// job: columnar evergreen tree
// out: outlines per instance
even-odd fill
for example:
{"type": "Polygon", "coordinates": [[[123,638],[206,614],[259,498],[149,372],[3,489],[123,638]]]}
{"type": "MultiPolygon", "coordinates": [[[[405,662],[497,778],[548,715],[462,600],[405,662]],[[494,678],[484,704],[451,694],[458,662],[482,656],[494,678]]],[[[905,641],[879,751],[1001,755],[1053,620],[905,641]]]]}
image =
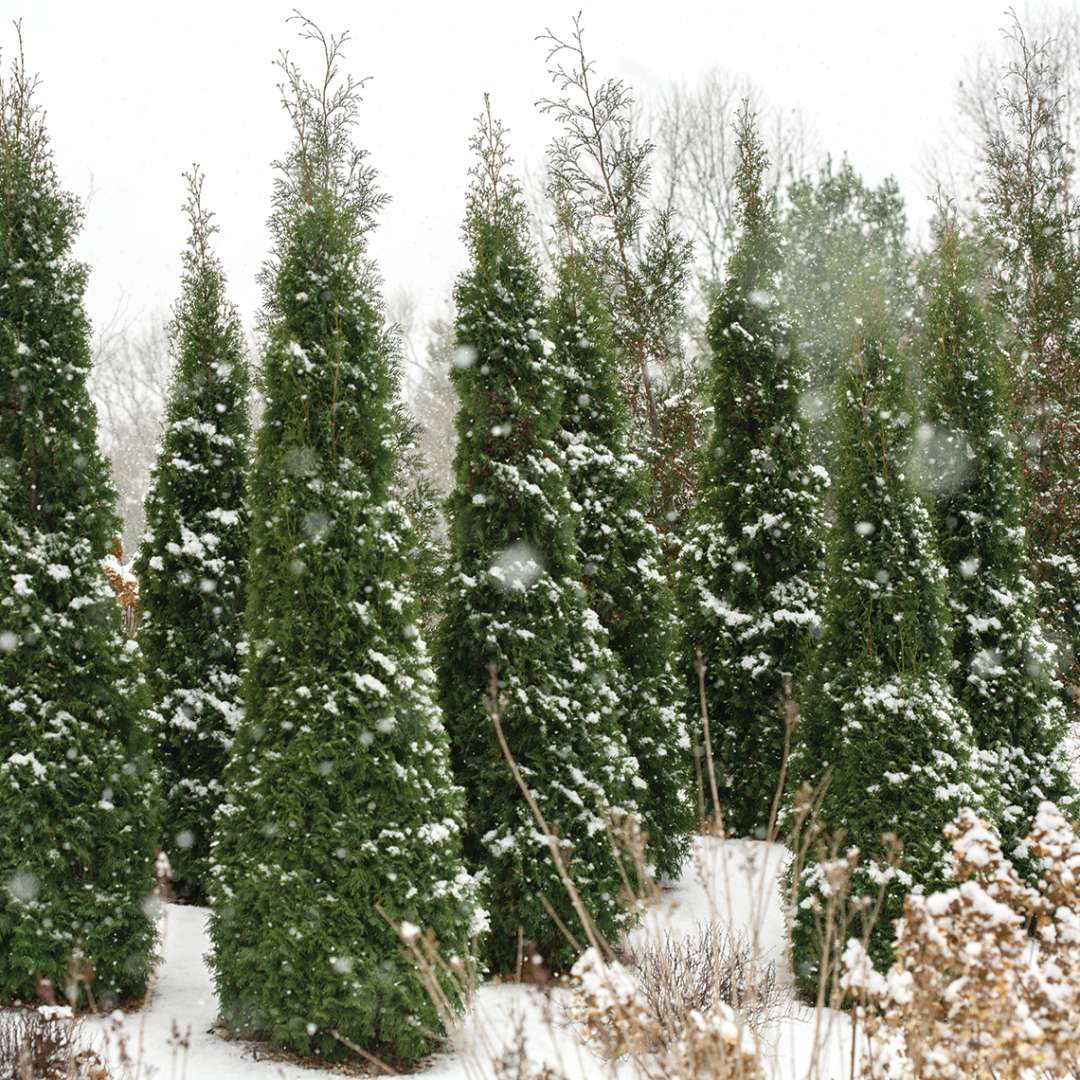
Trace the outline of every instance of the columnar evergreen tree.
{"type": "Polygon", "coordinates": [[[637,814],[638,789],[644,786],[619,724],[615,666],[595,612],[585,607],[575,549],[575,518],[567,488],[563,455],[555,440],[564,391],[563,374],[545,337],[540,279],[528,239],[526,213],[519,187],[510,174],[504,130],[487,111],[480,117],[464,232],[472,263],[456,284],[458,354],[453,379],[460,398],[454,490],[449,501],[453,563],[448,589],[447,612],[436,637],[441,689],[457,777],[466,789],[469,812],[467,852],[486,877],[492,924],[488,955],[496,970],[514,969],[524,943],[531,943],[550,966],[565,967],[575,956],[544,904],[545,898],[580,942],[586,940],[546,841],[500,750],[488,695],[493,670],[498,680],[497,707],[506,743],[547,823],[557,831],[564,859],[593,921],[610,940],[627,921],[611,831],[612,819],[637,814]]]}
{"type": "Polygon", "coordinates": [[[911,263],[904,202],[895,179],[887,178],[874,188],[867,184],[846,158],[836,165],[829,159],[815,176],[805,176],[790,185],[781,227],[784,256],[778,282],[779,293],[798,330],[798,344],[806,366],[807,384],[802,401],[814,461],[832,472],[836,457],[834,406],[837,380],[847,364],[850,323],[858,317],[869,290],[884,296],[891,333],[899,338],[907,324],[912,300],[911,263]]]}
{"type": "Polygon", "coordinates": [[[563,368],[564,396],[560,429],[571,497],[581,508],[576,544],[589,606],[598,614],[619,664],[618,689],[626,737],[648,787],[639,800],[650,855],[660,873],[676,876],[687,852],[694,819],[692,756],[688,732],[679,707],[680,686],[673,664],[678,629],[673,598],[664,575],[660,536],[646,518],[648,479],[643,462],[628,451],[629,412],[620,395],[617,360],[601,290],[580,252],[569,252],[559,265],[559,287],[550,318],[555,360],[563,368]]]}
{"type": "Polygon", "coordinates": [[[481,921],[472,880],[461,862],[462,798],[452,781],[447,740],[434,696],[434,676],[418,626],[422,614],[408,584],[409,525],[394,491],[398,370],[365,244],[381,202],[372,171],[352,142],[360,86],[338,74],[343,38],[327,38],[306,20],[303,34],[323,47],[327,73],[313,86],[284,58],[284,101],[297,133],[290,154],[278,164],[271,232],[276,246],[265,270],[264,414],[258,433],[250,492],[251,542],[245,623],[250,655],[244,679],[245,719],[233,743],[212,850],[212,961],[224,1021],[305,1053],[343,1054],[340,1040],[410,1058],[429,1052],[439,1019],[397,937],[411,925],[433,931],[447,956],[461,953],[481,921]]]}
{"type": "Polygon", "coordinates": [[[701,467],[701,490],[680,560],[678,589],[685,633],[681,657],[686,715],[701,723],[700,685],[694,657],[702,655],[714,761],[724,823],[733,835],[764,835],[770,826],[781,774],[788,725],[781,707],[786,678],[796,675],[811,632],[818,627],[818,592],[822,558],[820,498],[825,482],[823,470],[809,466],[798,402],[804,380],[793,328],[776,295],[780,258],[774,200],[765,186],[768,160],[753,117],[744,106],[738,125],[739,163],[736,177],[742,233],[730,263],[728,280],[715,299],[709,322],[715,428],[701,467]]]}
{"type": "Polygon", "coordinates": [[[0,74],[0,884],[0,1001],[34,1000],[46,979],[75,1003],[83,1001],[80,978],[92,975],[94,999],[103,1004],[142,994],[151,967],[155,933],[145,907],[153,884],[154,804],[146,725],[147,695],[136,645],[125,634],[119,609],[100,564],[120,529],[107,467],[96,446],[96,414],[86,387],[90,363],[90,327],[82,304],[88,270],[71,256],[82,213],[76,200],[61,190],[32,78],[26,71],[20,48],[7,78],[0,74]]]}
{"type": "Polygon", "coordinates": [[[250,429],[247,407],[249,378],[240,317],[226,297],[224,270],[209,246],[216,227],[202,201],[203,176],[197,169],[188,176],[187,214],[192,228],[183,258],[182,288],[170,329],[176,362],[158,457],[146,502],[146,530],[135,566],[141,598],[140,642],[147,660],[158,720],[155,742],[164,795],[162,848],[168,852],[178,895],[199,901],[205,896],[213,815],[223,796],[221,780],[228,748],[242,715],[240,687],[242,620],[248,522],[244,496],[250,429]]]}
{"type": "Polygon", "coordinates": [[[925,446],[919,456],[933,500],[931,504],[948,578],[954,629],[952,686],[971,716],[978,745],[993,755],[1002,808],[1001,830],[1004,850],[1015,855],[1027,836],[1041,801],[1068,804],[1073,792],[1062,750],[1068,719],[1054,680],[1054,662],[1037,620],[1034,587],[1027,573],[1023,493],[1015,458],[1016,448],[1007,426],[1007,391],[996,325],[979,294],[979,262],[969,240],[960,236],[954,216],[946,208],[936,223],[935,247],[925,266],[922,354],[926,391],[926,427],[918,433],[925,446]]]}
{"type": "Polygon", "coordinates": [[[995,298],[1006,319],[1013,372],[1012,392],[1022,468],[1030,498],[1026,520],[1040,613],[1052,632],[1074,711],[1080,710],[1080,290],[1080,201],[1073,187],[1076,154],[1063,127],[1062,73],[1044,42],[1029,41],[1014,14],[1010,35],[1016,58],[1006,72],[998,103],[1002,123],[986,146],[987,178],[983,193],[985,227],[996,240],[995,298]]]}
{"type": "MultiPolygon", "coordinates": [[[[969,718],[948,684],[952,661],[946,574],[938,554],[931,520],[907,473],[914,423],[906,370],[888,333],[889,322],[880,307],[866,311],[858,328],[849,365],[838,386],[838,473],[833,492],[833,521],[828,538],[826,588],[822,609],[822,631],[805,684],[796,748],[792,756],[791,791],[828,779],[815,821],[828,845],[858,848],[861,860],[851,884],[853,896],[874,899],[884,886],[883,904],[869,952],[879,966],[891,956],[892,924],[910,887],[942,888],[949,856],[942,831],[962,806],[982,807],[979,764],[969,718]],[[893,872],[884,835],[893,834],[902,844],[902,866],[893,872]]],[[[819,916],[830,894],[825,852],[812,847],[798,883],[793,935],[796,975],[805,988],[816,988],[822,959],[819,916]]],[[[831,971],[836,957],[828,956],[825,971],[831,971]]]]}

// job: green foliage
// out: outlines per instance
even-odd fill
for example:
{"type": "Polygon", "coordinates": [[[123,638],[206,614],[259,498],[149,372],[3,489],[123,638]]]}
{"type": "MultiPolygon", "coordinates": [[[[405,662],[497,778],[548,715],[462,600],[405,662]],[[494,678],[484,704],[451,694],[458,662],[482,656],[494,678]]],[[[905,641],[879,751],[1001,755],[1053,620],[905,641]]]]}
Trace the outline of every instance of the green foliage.
{"type": "Polygon", "coordinates": [[[900,338],[911,304],[910,262],[904,204],[895,180],[888,178],[875,188],[868,186],[845,158],[836,169],[828,160],[817,177],[806,177],[791,184],[781,228],[783,256],[778,291],[798,330],[798,347],[807,367],[808,385],[800,404],[808,421],[813,459],[832,473],[836,459],[836,438],[833,411],[836,383],[845,368],[850,349],[849,329],[870,297],[883,297],[890,335],[900,338]]]}
{"type": "Polygon", "coordinates": [[[394,486],[401,494],[401,501],[409,523],[406,557],[410,570],[410,584],[423,613],[423,626],[430,627],[437,621],[443,605],[448,557],[444,523],[440,511],[441,495],[428,473],[426,461],[420,448],[422,428],[399,398],[394,405],[398,441],[396,449],[397,468],[394,486]]]}
{"type": "Polygon", "coordinates": [[[979,746],[993,755],[1003,814],[999,827],[1005,852],[1015,855],[1029,834],[1040,803],[1046,800],[1067,806],[1074,794],[1061,748],[1068,720],[1053,678],[1053,660],[1036,618],[1034,586],[1027,575],[1024,496],[1007,421],[1007,392],[1001,347],[984,298],[980,294],[980,261],[970,242],[961,236],[952,215],[945,211],[936,223],[935,246],[924,267],[921,349],[927,389],[926,423],[917,433],[917,460],[928,491],[948,578],[954,629],[952,686],[971,716],[979,746]]]}
{"type": "Polygon", "coordinates": [[[694,822],[692,758],[688,731],[677,707],[679,684],[673,665],[677,631],[673,599],[664,575],[660,535],[646,519],[648,480],[642,461],[627,450],[630,415],[619,393],[617,357],[600,288],[580,254],[568,254],[559,267],[559,289],[550,316],[555,361],[562,367],[565,389],[560,430],[571,498],[582,509],[576,539],[588,605],[598,614],[619,664],[618,692],[623,712],[622,727],[648,787],[639,800],[649,856],[660,873],[675,877],[686,855],[694,822]]]}
{"type": "Polygon", "coordinates": [[[182,290],[170,329],[175,362],[161,443],[146,502],[146,530],[134,568],[140,583],[140,643],[146,656],[157,715],[156,754],[162,775],[164,802],[162,848],[168,853],[178,895],[202,903],[206,894],[213,815],[224,794],[221,781],[229,746],[242,716],[240,685],[242,622],[248,524],[244,495],[250,431],[247,400],[250,381],[239,314],[227,299],[223,269],[209,246],[216,228],[202,202],[202,176],[197,170],[187,177],[189,193],[185,207],[192,229],[183,258],[182,290]]]}
{"type": "Polygon", "coordinates": [[[638,131],[638,115],[632,88],[618,78],[600,79],[584,48],[584,30],[578,14],[567,39],[547,30],[549,73],[559,96],[541,101],[543,111],[553,114],[561,130],[549,147],[548,166],[558,200],[570,209],[568,221],[580,250],[601,282],[611,308],[612,335],[621,361],[621,389],[634,420],[629,433],[631,449],[647,463],[651,479],[648,516],[660,529],[677,534],[675,524],[686,510],[695,486],[698,442],[704,427],[697,394],[696,372],[682,354],[683,300],[691,272],[692,246],[680,232],[670,209],[650,210],[654,145],[638,131]]]}
{"type": "Polygon", "coordinates": [[[798,673],[809,634],[818,628],[818,591],[822,557],[820,496],[826,483],[823,470],[810,467],[797,405],[804,380],[792,326],[777,297],[777,272],[780,260],[774,204],[764,185],[768,161],[751,114],[740,113],[737,185],[742,232],[729,266],[729,279],[714,301],[709,324],[715,427],[701,470],[701,489],[679,565],[679,598],[684,623],[682,657],[686,716],[700,717],[700,688],[694,658],[701,652],[715,768],[725,828],[733,835],[764,836],[770,827],[788,734],[782,703],[786,678],[798,673]]]}
{"type": "Polygon", "coordinates": [[[449,501],[453,565],[448,586],[447,611],[436,640],[441,689],[458,781],[465,787],[469,809],[468,854],[485,875],[492,921],[488,955],[495,970],[513,970],[522,944],[532,942],[550,967],[566,967],[576,956],[543,904],[545,898],[581,942],[585,937],[543,838],[502,754],[488,709],[491,668],[497,673],[500,722],[510,750],[549,825],[558,832],[564,858],[592,919],[610,941],[627,922],[610,830],[612,817],[637,816],[636,789],[644,786],[619,724],[615,663],[595,614],[585,606],[575,548],[575,516],[567,488],[563,455],[555,440],[564,392],[563,374],[542,334],[544,315],[538,270],[528,243],[526,215],[519,189],[509,173],[503,130],[486,112],[471,145],[476,154],[464,231],[471,262],[456,287],[458,353],[453,378],[460,400],[454,490],[449,501]]]}
{"type": "Polygon", "coordinates": [[[852,882],[853,896],[871,902],[885,891],[869,951],[879,968],[892,957],[892,921],[900,915],[904,895],[911,887],[944,888],[948,850],[942,831],[962,806],[982,811],[981,776],[969,718],[948,684],[952,662],[946,572],[939,558],[929,513],[915,492],[907,467],[915,425],[906,369],[890,337],[883,303],[863,311],[849,364],[839,384],[838,455],[820,640],[805,685],[789,790],[828,781],[813,825],[821,831],[822,849],[812,845],[798,884],[793,940],[796,975],[803,987],[815,993],[820,971],[831,971],[835,956],[822,957],[821,917],[829,902],[828,848],[858,848],[861,862],[852,882]],[[893,834],[902,845],[902,866],[893,869],[885,834],[893,834]]]}
{"type": "Polygon", "coordinates": [[[122,629],[120,612],[99,564],[120,528],[106,465],[96,446],[96,415],[87,390],[90,330],[83,306],[87,272],[70,254],[80,221],[80,207],[59,185],[32,79],[25,71],[21,51],[0,87],[0,955],[0,1001],[34,1000],[43,977],[79,1004],[84,1003],[82,985],[68,976],[93,971],[93,997],[106,1005],[143,993],[151,965],[156,933],[145,909],[153,883],[154,799],[145,725],[147,698],[137,649],[122,629]]]}
{"type": "Polygon", "coordinates": [[[995,299],[1006,323],[1012,372],[1013,417],[1019,437],[1020,463],[1030,497],[1025,520],[1032,557],[1039,612],[1053,638],[1074,710],[1080,710],[1080,292],[1080,204],[1074,192],[1075,148],[1069,145],[1064,128],[1062,87],[1049,42],[1029,41],[1014,13],[1010,34],[1016,57],[1006,72],[998,103],[1002,123],[986,146],[987,176],[983,191],[983,227],[995,242],[995,299]]]}
{"type": "Polygon", "coordinates": [[[463,799],[452,783],[447,739],[434,698],[434,679],[419,626],[422,614],[409,582],[412,527],[395,492],[400,425],[394,411],[399,372],[365,253],[365,237],[379,203],[371,171],[350,142],[359,87],[336,73],[343,38],[326,38],[305,20],[304,33],[326,49],[328,91],[309,83],[286,61],[286,102],[298,132],[292,153],[279,165],[272,231],[276,248],[268,266],[262,380],[267,403],[258,433],[250,492],[251,542],[245,623],[249,652],[244,684],[245,719],[234,741],[212,851],[212,962],[224,1021],[299,1051],[335,1057],[347,1052],[332,1031],[362,1047],[411,1059],[429,1052],[441,1023],[397,934],[407,924],[432,931],[447,956],[462,955],[483,919],[460,855],[463,799]]]}

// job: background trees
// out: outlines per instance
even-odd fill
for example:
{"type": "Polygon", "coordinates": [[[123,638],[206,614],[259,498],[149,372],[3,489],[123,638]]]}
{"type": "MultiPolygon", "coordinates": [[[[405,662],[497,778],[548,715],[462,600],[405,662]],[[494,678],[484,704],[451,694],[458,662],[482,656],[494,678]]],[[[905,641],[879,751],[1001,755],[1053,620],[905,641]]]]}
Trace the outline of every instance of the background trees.
{"type": "Polygon", "coordinates": [[[202,201],[203,176],[197,169],[187,175],[188,194],[185,207],[191,230],[184,256],[181,291],[169,332],[176,360],[158,457],[146,502],[147,529],[134,568],[140,584],[140,643],[145,653],[157,713],[156,754],[161,767],[164,800],[162,848],[168,851],[178,894],[200,901],[205,895],[213,814],[222,800],[221,780],[228,748],[242,716],[240,685],[242,622],[249,519],[244,498],[249,451],[248,372],[239,314],[227,299],[224,272],[210,245],[216,227],[202,201]]]}
{"type": "Polygon", "coordinates": [[[1014,52],[997,95],[1001,125],[990,133],[985,147],[986,181],[983,197],[984,227],[995,240],[995,298],[1005,318],[1013,371],[1012,394],[1023,471],[1030,497],[1026,519],[1040,614],[1051,631],[1072,701],[1077,701],[1077,658],[1080,654],[1080,300],[1076,286],[1080,276],[1080,206],[1074,186],[1075,149],[1067,140],[1066,74],[1045,42],[1030,41],[1015,16],[1010,34],[1014,52]]]}
{"type": "Polygon", "coordinates": [[[93,347],[93,361],[87,384],[98,415],[98,441],[109,463],[112,480],[118,495],[117,506],[121,519],[124,551],[134,555],[145,531],[144,504],[159,443],[168,393],[171,365],[168,316],[158,313],[144,319],[129,318],[119,309],[105,325],[96,329],[93,347]]]}
{"type": "Polygon", "coordinates": [[[59,184],[33,77],[27,70],[20,47],[0,85],[0,582],[0,881],[0,999],[32,1001],[50,984],[79,1005],[92,981],[95,1001],[108,1005],[143,993],[152,962],[155,931],[144,907],[153,885],[154,792],[146,732],[146,692],[136,647],[129,641],[99,563],[120,529],[107,467],[96,445],[96,415],[86,387],[90,361],[90,332],[82,302],[88,270],[71,256],[82,210],[59,184]]]}
{"type": "Polygon", "coordinates": [[[896,183],[889,178],[876,187],[869,186],[846,159],[835,165],[828,159],[815,176],[802,176],[789,187],[781,227],[784,256],[780,267],[778,291],[797,328],[797,343],[806,365],[808,384],[800,405],[808,424],[814,462],[832,471],[836,448],[833,412],[837,382],[848,362],[851,330],[867,303],[883,302],[891,336],[899,341],[909,317],[912,299],[911,263],[904,203],[896,183]]]}

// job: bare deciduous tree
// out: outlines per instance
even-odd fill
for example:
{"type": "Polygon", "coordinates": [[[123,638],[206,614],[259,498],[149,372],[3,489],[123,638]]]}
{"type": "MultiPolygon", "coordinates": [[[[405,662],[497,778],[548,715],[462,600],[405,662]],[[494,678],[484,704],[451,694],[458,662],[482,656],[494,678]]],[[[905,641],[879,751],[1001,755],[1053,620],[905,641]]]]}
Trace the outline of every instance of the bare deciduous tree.
{"type": "Polygon", "coordinates": [[[454,420],[457,410],[457,395],[450,381],[450,373],[456,349],[452,300],[425,320],[421,318],[415,296],[408,293],[397,293],[387,303],[388,317],[399,329],[404,348],[407,371],[406,399],[409,411],[417,425],[416,445],[422,470],[438,495],[445,496],[453,486],[452,468],[456,437],[454,420]]]}
{"type": "MultiPolygon", "coordinates": [[[[971,58],[957,89],[957,112],[954,127],[944,144],[930,154],[924,168],[930,189],[945,191],[964,211],[972,211],[980,183],[980,174],[987,145],[1005,132],[1010,123],[1001,99],[1003,73],[1024,62],[1023,51],[1015,33],[1021,22],[1013,12],[1011,25],[1003,30],[998,47],[981,49],[971,58]]],[[[1075,153],[1080,127],[1080,8],[1072,6],[1025,15],[1023,30],[1027,40],[1038,42],[1044,75],[1055,85],[1061,135],[1075,153]]]]}
{"type": "Polygon", "coordinates": [[[669,86],[642,118],[656,147],[656,201],[674,216],[694,246],[698,272],[708,281],[720,281],[737,232],[734,174],[737,163],[734,130],[736,114],[744,102],[758,118],[771,165],[767,180],[770,192],[778,194],[788,183],[810,170],[820,157],[816,138],[801,111],[768,107],[758,89],[747,80],[713,68],[694,86],[676,83],[669,86]]]}
{"type": "Polygon", "coordinates": [[[166,314],[158,312],[140,324],[129,318],[119,309],[98,333],[94,345],[94,360],[88,386],[98,411],[100,446],[111,462],[113,482],[119,492],[119,509],[124,522],[124,547],[131,554],[137,548],[144,526],[143,504],[160,434],[168,387],[171,364],[166,314]]]}

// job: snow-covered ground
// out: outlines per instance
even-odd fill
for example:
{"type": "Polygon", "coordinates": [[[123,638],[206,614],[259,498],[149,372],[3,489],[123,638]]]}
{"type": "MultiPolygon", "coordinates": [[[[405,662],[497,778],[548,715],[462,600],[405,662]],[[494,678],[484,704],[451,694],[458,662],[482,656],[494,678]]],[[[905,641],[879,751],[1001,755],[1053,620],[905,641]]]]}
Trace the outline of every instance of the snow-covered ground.
{"type": "MultiPolygon", "coordinates": [[[[147,1007],[122,1019],[94,1021],[115,1062],[122,1042],[133,1062],[128,1071],[139,1080],[310,1080],[322,1072],[268,1058],[261,1047],[223,1039],[212,1032],[217,1004],[204,958],[209,948],[205,909],[169,905],[163,918],[163,959],[147,1007]]],[[[697,932],[703,925],[714,921],[752,941],[764,958],[776,961],[779,978],[787,986],[791,979],[784,953],[784,929],[777,880],[786,856],[783,847],[756,842],[700,839],[681,879],[666,890],[633,933],[631,943],[640,944],[670,934],[673,939],[697,932]]],[[[439,1056],[421,1069],[426,1080],[488,1080],[493,1077],[492,1061],[515,1046],[523,1031],[531,1066],[551,1065],[570,1080],[634,1080],[638,1073],[632,1060],[612,1065],[594,1056],[577,1038],[565,1015],[565,991],[545,992],[529,985],[505,984],[483,986],[454,1039],[456,1051],[439,1056]]],[[[763,1034],[771,1075],[779,1080],[802,1080],[812,1074],[820,1080],[847,1080],[846,1062],[850,1051],[847,1018],[837,1013],[824,1013],[817,1024],[813,1011],[792,1004],[763,1034]]]]}

